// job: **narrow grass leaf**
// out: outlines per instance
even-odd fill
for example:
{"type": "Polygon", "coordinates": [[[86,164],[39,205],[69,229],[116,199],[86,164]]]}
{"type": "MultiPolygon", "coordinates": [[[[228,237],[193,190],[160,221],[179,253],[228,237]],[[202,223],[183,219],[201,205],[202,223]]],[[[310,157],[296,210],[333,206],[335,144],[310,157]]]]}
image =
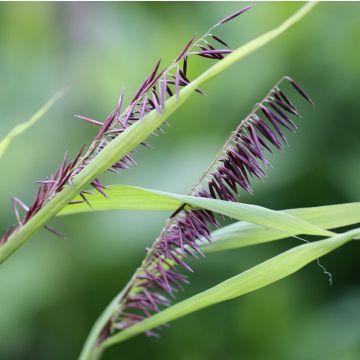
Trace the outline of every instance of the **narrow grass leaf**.
{"type": "Polygon", "coordinates": [[[24,132],[29,128],[39,121],[48,111],[55,103],[58,100],[64,95],[64,91],[59,91],[54,95],[34,114],[26,121],[15,126],[0,142],[0,160],[4,154],[6,150],[13,140],[24,132]]]}
{"type": "MultiPolygon", "coordinates": [[[[92,207],[90,207],[85,203],[78,203],[66,206],[58,215],[61,216],[98,211],[119,210],[160,211],[175,211],[183,202],[166,195],[156,193],[152,193],[147,190],[131,186],[123,185],[115,185],[109,187],[107,191],[108,197],[106,198],[100,194],[96,193],[87,195],[92,207]]],[[[269,228],[244,221],[240,221],[212,232],[212,243],[200,241],[199,245],[204,250],[208,252],[213,252],[226,250],[259,244],[288,237],[288,234],[273,228],[269,228]]],[[[332,229],[360,223],[360,202],[322,206],[282,210],[281,212],[289,214],[324,229],[332,229]]],[[[75,200],[81,201],[80,197],[75,200]]],[[[190,209],[195,207],[188,206],[190,209]]],[[[299,235],[295,233],[292,235],[299,235]]]]}
{"type": "Polygon", "coordinates": [[[166,195],[162,195],[157,193],[152,193],[144,189],[136,187],[124,185],[114,185],[106,187],[107,198],[98,193],[92,193],[87,195],[87,199],[91,205],[91,207],[85,202],[79,202],[83,200],[78,196],[74,199],[74,203],[68,205],[62,209],[58,216],[70,215],[98,211],[121,210],[158,211],[171,211],[175,210],[182,205],[181,201],[170,197],[166,195]]]}
{"type": "MultiPolygon", "coordinates": [[[[200,241],[199,244],[204,252],[216,252],[260,244],[289,237],[286,234],[273,228],[267,228],[246,222],[241,221],[224,227],[211,233],[212,243],[200,241]]],[[[286,210],[281,211],[297,217],[303,220],[311,223],[324,229],[331,229],[360,223],[360,202],[355,203],[339,204],[334,205],[314,207],[310,208],[302,208],[286,210]]]]}
{"type": "Polygon", "coordinates": [[[360,228],[358,228],[332,237],[327,239],[301,245],[293,248],[258,265],[211,288],[170,307],[109,338],[100,345],[102,349],[106,348],[129,338],[167,323],[209,306],[225,301],[230,300],[266,286],[292,274],[311,262],[345,244],[356,237],[360,236],[360,228]]]}
{"type": "Polygon", "coordinates": [[[334,234],[288,213],[272,210],[255,205],[225,201],[221,200],[182,195],[124,185],[115,185],[108,188],[108,198],[105,198],[98,194],[89,195],[88,199],[92,207],[90,208],[86,203],[68,205],[60,214],[65,214],[76,213],[77,208],[78,212],[85,211],[103,210],[111,208],[124,209],[125,206],[143,210],[152,209],[163,209],[167,206],[175,204],[167,202],[166,198],[180,202],[177,205],[185,203],[196,208],[204,208],[235,219],[244,221],[270,228],[276,229],[284,235],[305,234],[329,236],[334,234]],[[159,206],[157,203],[156,196],[158,196],[159,202],[159,206]]]}

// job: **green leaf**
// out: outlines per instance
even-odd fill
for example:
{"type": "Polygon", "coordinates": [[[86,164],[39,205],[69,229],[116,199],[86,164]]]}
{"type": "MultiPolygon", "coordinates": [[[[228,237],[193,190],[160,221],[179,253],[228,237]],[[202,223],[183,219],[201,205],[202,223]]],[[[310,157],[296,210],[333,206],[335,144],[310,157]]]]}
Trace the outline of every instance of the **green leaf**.
{"type": "Polygon", "coordinates": [[[315,5],[315,3],[307,3],[294,14],[276,28],[262,35],[240,47],[203,73],[179,92],[179,97],[173,96],[165,102],[165,107],[162,113],[158,114],[156,110],[151,111],[139,121],[136,122],[119,135],[104,148],[79,174],[74,177],[71,186],[67,186],[58,194],[52,199],[23,226],[10,237],[4,245],[0,246],[0,264],[4,261],[34,234],[37,230],[41,228],[63,208],[90,183],[93,179],[98,177],[117,161],[122,158],[136,147],[150,135],[196,91],[196,89],[237,62],[268,43],[280,35],[306,15],[315,5]]]}
{"type": "MultiPolygon", "coordinates": [[[[282,239],[287,237],[284,233],[272,228],[267,228],[246,222],[238,222],[233,224],[212,232],[212,243],[204,242],[199,243],[203,250],[207,252],[215,252],[259,244],[275,240],[282,239]]],[[[331,229],[350,225],[360,223],[360,202],[355,203],[341,204],[308,208],[303,208],[287,210],[283,211],[325,229],[331,229]]]]}
{"type": "MultiPolygon", "coordinates": [[[[107,188],[108,199],[98,193],[89,194],[88,198],[91,204],[91,208],[85,203],[68,205],[58,214],[59,216],[98,211],[117,210],[173,211],[183,204],[182,200],[175,199],[164,193],[152,192],[149,190],[131,186],[123,185],[114,185],[107,188]]],[[[215,252],[259,244],[288,237],[289,234],[274,228],[269,228],[244,221],[240,221],[217,230],[212,233],[212,243],[199,241],[199,244],[205,252],[215,252]]],[[[282,210],[282,212],[292,215],[319,227],[325,229],[330,229],[355,224],[360,222],[360,202],[341,204],[305,208],[282,210]]],[[[188,206],[184,209],[190,209],[195,207],[188,206]]],[[[294,232],[292,235],[298,235],[299,233],[294,232]]],[[[75,200],[82,200],[78,196],[75,200]]]]}
{"type": "MultiPolygon", "coordinates": [[[[86,195],[91,207],[86,202],[71,204],[64,207],[57,215],[60,216],[98,211],[119,210],[164,211],[173,211],[183,204],[183,202],[163,194],[156,193],[137,187],[125,185],[112,185],[106,188],[107,198],[97,192],[86,195]]],[[[83,201],[82,197],[78,196],[73,201],[83,201]]]]}
{"type": "MultiPolygon", "coordinates": [[[[183,201],[171,197],[169,193],[154,191],[147,189],[126,185],[111,185],[106,189],[107,198],[97,192],[86,195],[92,207],[85,203],[86,202],[67,205],[56,216],[61,216],[100,211],[119,210],[160,211],[174,211],[182,205],[183,201]]],[[[354,224],[360,221],[360,202],[322,206],[282,210],[287,213],[325,229],[335,228],[354,224]]],[[[246,231],[249,233],[256,230],[261,230],[262,228],[252,224],[241,222],[223,228],[228,228],[233,230],[246,231]]],[[[82,201],[82,197],[78,196],[73,201],[82,201]]],[[[187,206],[184,209],[193,209],[197,207],[187,206]]],[[[220,234],[221,229],[213,233],[220,234]]],[[[174,196],[182,196],[177,194],[170,194],[174,196]]]]}
{"type": "Polygon", "coordinates": [[[76,204],[68,205],[60,214],[67,214],[76,212],[76,208],[83,211],[103,210],[108,209],[108,205],[113,209],[116,205],[119,210],[125,206],[134,208],[139,207],[142,209],[147,206],[152,209],[156,208],[159,198],[160,209],[164,209],[165,205],[167,205],[166,198],[170,200],[177,200],[179,204],[186,203],[196,208],[203,208],[240,220],[276,229],[286,236],[297,234],[305,234],[329,236],[333,235],[333,233],[316,226],[285,212],[276,211],[255,205],[240,203],[236,203],[227,201],[175,194],[125,185],[115,185],[108,188],[108,199],[99,194],[94,194],[87,196],[92,208],[85,204],[76,204]]]}
{"type": "Polygon", "coordinates": [[[32,126],[41,119],[54,104],[58,100],[64,95],[65,91],[59,91],[54,95],[34,114],[26,121],[15,126],[0,142],[0,160],[5,152],[7,148],[16,137],[20,135],[25,131],[32,126]]]}
{"type": "Polygon", "coordinates": [[[306,244],[295,247],[252,268],[217,285],[209,289],[176,304],[110,337],[101,344],[100,349],[106,348],[134,336],[209,306],[238,297],[273,283],[297,271],[311,262],[343,245],[359,235],[360,237],[360,229],[355,229],[327,239],[306,244]]]}

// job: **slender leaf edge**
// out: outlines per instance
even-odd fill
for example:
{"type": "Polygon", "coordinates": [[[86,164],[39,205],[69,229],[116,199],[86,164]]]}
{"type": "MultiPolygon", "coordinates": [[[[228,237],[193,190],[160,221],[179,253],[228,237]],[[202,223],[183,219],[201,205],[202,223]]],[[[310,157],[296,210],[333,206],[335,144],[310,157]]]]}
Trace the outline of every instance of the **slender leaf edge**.
{"type": "Polygon", "coordinates": [[[204,308],[221,302],[230,300],[269,285],[286,277],[292,274],[311,262],[321,257],[343,245],[355,238],[360,236],[360,227],[327,239],[297,246],[268,260],[257,265],[209,289],[176,304],[107,339],[100,346],[101,351],[102,350],[144,332],[204,308]]]}
{"type": "Polygon", "coordinates": [[[33,114],[30,118],[25,121],[14,126],[5,136],[5,137],[0,140],[0,161],[5,153],[7,149],[15,139],[28,129],[37,123],[50,109],[57,101],[65,95],[66,90],[64,89],[57,92],[52,96],[48,100],[44,105],[33,114]]]}

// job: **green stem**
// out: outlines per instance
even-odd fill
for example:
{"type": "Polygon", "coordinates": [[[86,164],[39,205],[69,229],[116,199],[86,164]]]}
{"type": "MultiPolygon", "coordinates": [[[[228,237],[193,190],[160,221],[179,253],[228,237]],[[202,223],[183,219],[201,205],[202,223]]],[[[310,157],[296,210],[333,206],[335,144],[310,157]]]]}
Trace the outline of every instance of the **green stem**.
{"type": "MultiPolygon", "coordinates": [[[[174,102],[176,108],[192,94],[196,88],[205,83],[235,63],[263,46],[284,32],[311,11],[313,7],[318,3],[315,2],[308,2],[294,14],[279,26],[242,46],[214,65],[197,78],[180,92],[178,102],[172,98],[167,101],[172,101],[171,105],[167,103],[168,110],[174,102]]],[[[110,319],[112,314],[116,312],[119,306],[119,302],[128,287],[128,284],[124,289],[107,307],[96,322],[90,332],[80,356],[80,360],[92,360],[96,359],[94,354],[101,355],[101,350],[99,354],[99,347],[97,343],[100,333],[110,319]]],[[[129,283],[133,281],[131,279],[129,283]]],[[[175,110],[174,108],[171,112],[175,110]]]]}

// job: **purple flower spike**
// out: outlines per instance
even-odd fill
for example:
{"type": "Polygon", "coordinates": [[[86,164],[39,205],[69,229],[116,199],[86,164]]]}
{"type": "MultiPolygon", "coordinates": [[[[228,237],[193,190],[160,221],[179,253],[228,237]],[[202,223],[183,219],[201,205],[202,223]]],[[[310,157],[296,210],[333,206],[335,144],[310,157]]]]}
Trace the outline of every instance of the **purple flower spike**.
{"type": "Polygon", "coordinates": [[[275,135],[270,129],[261,119],[257,119],[254,123],[254,124],[265,137],[268,140],[273,144],[276,148],[281,149],[282,147],[281,143],[280,143],[275,135]]]}
{"type": "Polygon", "coordinates": [[[291,84],[299,93],[301,95],[312,105],[314,106],[314,102],[312,100],[301,86],[297,83],[291,78],[288,76],[285,77],[291,84]]]}
{"type": "Polygon", "coordinates": [[[278,97],[280,101],[283,101],[288,105],[295,111],[296,111],[296,108],[292,102],[289,98],[289,97],[284,94],[279,88],[275,93],[278,97]]]}
{"type": "Polygon", "coordinates": [[[188,62],[187,57],[184,57],[183,64],[183,72],[186,76],[187,72],[187,66],[188,62]]]}
{"type": "Polygon", "coordinates": [[[268,119],[269,121],[273,126],[278,134],[283,140],[285,144],[289,144],[288,143],[280,127],[277,122],[276,118],[278,118],[277,116],[264,106],[265,105],[260,104],[259,106],[264,114],[268,119]]]}
{"type": "Polygon", "coordinates": [[[215,35],[211,35],[212,38],[223,45],[227,47],[229,47],[229,45],[224,41],[222,39],[215,35]]]}
{"type": "Polygon", "coordinates": [[[155,92],[153,92],[152,95],[152,101],[156,110],[159,114],[161,114],[161,110],[158,97],[157,96],[155,92]]]}
{"type": "Polygon", "coordinates": [[[103,123],[99,121],[83,116],[79,115],[74,115],[74,116],[83,120],[89,123],[100,126],[103,126],[103,123]]]}
{"type": "Polygon", "coordinates": [[[161,60],[160,58],[159,60],[156,64],[155,67],[150,74],[140,86],[138,90],[131,101],[131,103],[134,103],[135,102],[144,94],[145,90],[149,88],[149,84],[153,81],[160,66],[161,60]]]}
{"type": "Polygon", "coordinates": [[[119,118],[121,111],[122,104],[123,102],[124,94],[125,90],[123,89],[120,94],[117,107],[116,112],[116,118],[119,118]]]}
{"type": "Polygon", "coordinates": [[[296,116],[300,117],[300,116],[294,108],[290,106],[285,102],[282,101],[275,97],[275,99],[273,101],[282,108],[288,112],[296,116]]]}
{"type": "Polygon", "coordinates": [[[227,54],[232,52],[232,50],[228,49],[211,49],[209,50],[205,50],[198,52],[196,52],[196,54],[201,55],[220,55],[227,54]]]}
{"type": "Polygon", "coordinates": [[[178,56],[176,57],[175,62],[177,62],[182,59],[190,47],[193,42],[194,38],[191,38],[190,40],[180,52],[178,56]]]}
{"type": "Polygon", "coordinates": [[[97,135],[97,138],[101,138],[110,127],[112,124],[115,118],[116,114],[117,113],[113,112],[107,118],[100,129],[97,135]]]}
{"type": "Polygon", "coordinates": [[[223,24],[239,16],[252,8],[253,5],[249,5],[226,17],[219,22],[219,26],[221,24],[223,24]]]}
{"type": "Polygon", "coordinates": [[[296,124],[272,101],[269,101],[269,105],[275,110],[275,112],[280,116],[276,119],[280,119],[278,121],[285,127],[289,130],[292,131],[296,130],[297,128],[296,124]]]}
{"type": "Polygon", "coordinates": [[[147,106],[148,98],[146,94],[145,97],[141,106],[140,114],[139,119],[140,121],[143,118],[147,110],[146,111],[147,106]]]}

